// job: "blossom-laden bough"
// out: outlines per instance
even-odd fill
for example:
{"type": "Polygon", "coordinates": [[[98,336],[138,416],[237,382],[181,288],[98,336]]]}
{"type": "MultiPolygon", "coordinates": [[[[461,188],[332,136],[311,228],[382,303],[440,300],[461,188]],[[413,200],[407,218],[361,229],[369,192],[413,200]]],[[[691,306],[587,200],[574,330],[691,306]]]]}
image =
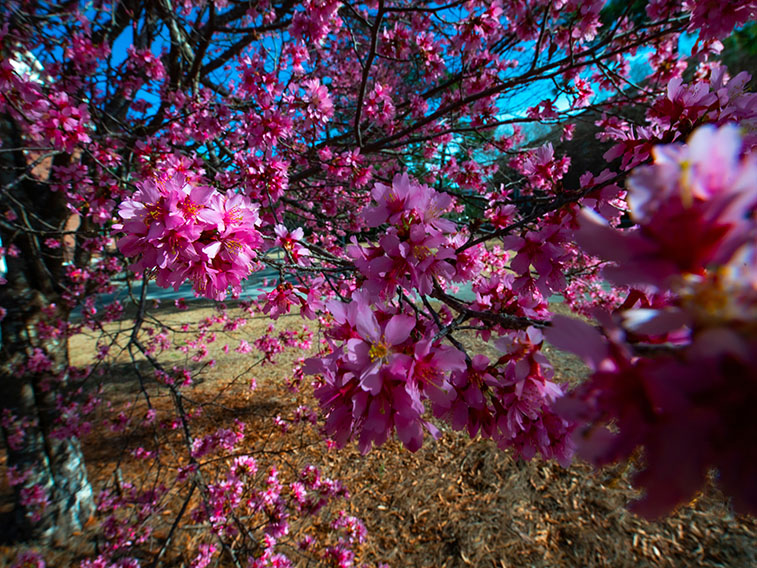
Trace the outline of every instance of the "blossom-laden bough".
{"type": "MultiPolygon", "coordinates": [[[[749,74],[726,69],[719,55],[734,49],[727,36],[749,33],[757,11],[754,0],[617,2],[562,0],[417,2],[408,0],[271,2],[137,1],[54,4],[13,2],[0,16],[0,236],[2,240],[0,417],[14,493],[18,537],[48,541],[84,531],[94,511],[113,539],[91,566],[160,565],[191,518],[206,531],[186,562],[287,567],[296,556],[341,566],[354,565],[363,530],[349,514],[337,515],[324,541],[306,533],[294,548],[287,532],[294,517],[310,522],[310,503],[341,496],[334,483],[317,483],[317,470],[261,465],[266,447],[239,449],[241,425],[204,432],[197,425],[205,405],[194,396],[219,335],[239,332],[253,313],[278,321],[298,312],[320,329],[281,330],[271,322],[260,338],[234,336],[221,352],[251,358],[251,367],[273,364],[286,347],[321,349],[301,361],[287,383],[294,390],[311,376],[330,446],[355,442],[365,452],[395,436],[413,452],[444,425],[485,437],[526,460],[538,454],[568,464],[576,450],[599,465],[642,455],[636,484],[647,492],[634,507],[648,517],[664,514],[691,497],[713,467],[737,511],[757,512],[754,479],[755,287],[755,160],[757,96],[749,92],[749,74]],[[170,440],[172,451],[128,445],[128,456],[156,467],[151,490],[113,474],[96,504],[80,445],[101,410],[114,434],[149,430],[156,440],[170,440]],[[242,316],[221,315],[195,322],[157,322],[148,282],[179,292],[187,281],[197,296],[234,302],[242,316]],[[594,374],[575,389],[561,383],[544,354],[545,339],[584,357],[594,374]],[[93,383],[126,363],[139,381],[139,405],[117,409],[93,383]],[[91,365],[72,363],[69,342],[83,333],[98,333],[91,365]],[[183,495],[160,540],[153,533],[168,485],[183,495]],[[592,325],[551,316],[557,293],[592,325]],[[155,400],[169,401],[170,419],[157,411],[155,400]],[[587,172],[582,154],[597,154],[587,172]],[[113,332],[129,316],[133,326],[113,332]],[[579,150],[565,152],[571,137],[579,150]]],[[[295,422],[316,423],[310,411],[298,410],[295,422]]],[[[274,425],[283,433],[290,423],[276,415],[274,425]]],[[[180,297],[174,305],[184,316],[189,305],[180,297]]]]}

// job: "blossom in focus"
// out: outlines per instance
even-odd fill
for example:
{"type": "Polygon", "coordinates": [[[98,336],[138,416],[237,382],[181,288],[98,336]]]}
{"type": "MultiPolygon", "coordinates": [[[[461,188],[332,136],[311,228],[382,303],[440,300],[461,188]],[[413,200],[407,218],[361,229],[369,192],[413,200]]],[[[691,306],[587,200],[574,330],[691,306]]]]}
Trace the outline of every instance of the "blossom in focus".
{"type": "Polygon", "coordinates": [[[569,463],[573,453],[572,424],[549,408],[563,392],[551,379],[552,367],[540,352],[541,334],[534,328],[516,334],[516,339],[502,346],[504,354],[494,365],[482,354],[469,359],[456,347],[445,345],[435,336],[439,329],[434,324],[382,305],[371,305],[367,294],[362,290],[347,304],[332,302],[329,307],[335,321],[327,333],[331,353],[306,360],[305,373],[319,375],[315,393],[326,416],[326,431],[340,447],[354,437],[364,452],[385,442],[392,432],[411,452],[420,449],[425,430],[436,436],[438,431],[425,417],[427,400],[435,417],[447,420],[456,429],[466,428],[473,437],[477,434],[493,439],[503,448],[513,448],[521,457],[530,458],[538,452],[563,464],[569,463]]]}
{"type": "Polygon", "coordinates": [[[413,345],[411,334],[420,332],[415,317],[383,307],[372,307],[365,292],[356,292],[351,303],[330,302],[329,309],[335,319],[328,335],[332,352],[320,358],[307,359],[305,373],[321,375],[315,393],[326,416],[326,431],[340,447],[355,437],[362,452],[366,452],[374,445],[382,445],[393,431],[408,449],[415,451],[421,447],[425,430],[436,436],[439,431],[424,418],[425,408],[423,401],[438,389],[444,389],[451,369],[460,367],[464,356],[455,349],[425,339],[413,345]]]}
{"type": "Polygon", "coordinates": [[[383,325],[379,323],[374,313],[368,306],[359,305],[356,325],[357,335],[346,342],[347,360],[353,367],[363,389],[376,395],[381,389],[381,377],[380,370],[385,366],[393,371],[407,364],[407,356],[397,352],[394,348],[408,340],[410,333],[415,325],[415,321],[412,317],[400,314],[391,316],[383,325]]]}
{"type": "Polygon", "coordinates": [[[451,234],[456,224],[442,216],[452,207],[452,199],[449,195],[438,192],[409,178],[406,173],[395,177],[391,186],[377,183],[371,194],[377,204],[364,208],[362,215],[369,227],[374,227],[388,223],[387,231],[379,240],[378,246],[362,246],[355,243],[346,250],[366,280],[364,287],[370,293],[384,298],[393,294],[398,285],[408,290],[416,289],[423,294],[431,294],[434,278],[451,279],[455,276],[455,269],[451,261],[456,257],[451,234]]]}
{"type": "Polygon", "coordinates": [[[293,231],[289,231],[284,225],[279,224],[274,227],[276,238],[274,242],[274,246],[282,247],[296,264],[304,264],[306,260],[302,257],[310,256],[310,251],[299,242],[303,239],[304,233],[303,229],[299,227],[293,231]]]}
{"type": "Polygon", "coordinates": [[[257,206],[244,196],[237,194],[220,194],[210,187],[189,184],[181,173],[173,176],[142,182],[133,196],[119,206],[119,215],[124,222],[113,227],[125,234],[117,243],[122,254],[138,258],[131,266],[134,271],[154,270],[157,283],[161,286],[178,288],[187,279],[191,280],[196,294],[220,300],[224,299],[230,287],[235,294],[241,292],[241,281],[251,272],[256,253],[263,245],[262,237],[257,229],[260,223],[257,206]]]}

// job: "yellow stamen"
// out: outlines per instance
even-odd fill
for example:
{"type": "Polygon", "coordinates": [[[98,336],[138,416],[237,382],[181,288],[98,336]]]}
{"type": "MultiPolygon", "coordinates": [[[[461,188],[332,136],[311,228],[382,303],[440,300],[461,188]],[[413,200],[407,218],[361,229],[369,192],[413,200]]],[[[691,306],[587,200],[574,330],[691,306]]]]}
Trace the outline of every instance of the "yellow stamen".
{"type": "Polygon", "coordinates": [[[375,362],[377,360],[382,359],[386,357],[388,353],[388,345],[382,340],[380,340],[376,343],[372,344],[369,353],[370,358],[371,362],[375,362]]]}
{"type": "Polygon", "coordinates": [[[162,208],[159,202],[155,204],[147,204],[146,209],[150,218],[154,220],[158,219],[162,212],[162,208]]]}
{"type": "Polygon", "coordinates": [[[194,217],[198,211],[203,207],[193,202],[188,198],[183,201],[181,205],[181,209],[184,213],[186,217],[194,217]]]}
{"type": "Polygon", "coordinates": [[[230,254],[238,254],[242,247],[240,242],[232,239],[228,239],[223,242],[224,247],[227,249],[230,254]]]}
{"type": "Polygon", "coordinates": [[[230,210],[226,213],[230,221],[237,222],[242,222],[244,219],[243,215],[239,208],[235,207],[230,210]]]}
{"type": "Polygon", "coordinates": [[[681,169],[682,171],[680,179],[681,195],[681,200],[684,208],[688,208],[692,206],[694,198],[691,181],[691,164],[687,161],[681,162],[681,169]]]}
{"type": "Polygon", "coordinates": [[[431,255],[431,250],[428,248],[430,247],[417,245],[413,247],[413,254],[416,258],[420,260],[424,260],[431,255]]]}

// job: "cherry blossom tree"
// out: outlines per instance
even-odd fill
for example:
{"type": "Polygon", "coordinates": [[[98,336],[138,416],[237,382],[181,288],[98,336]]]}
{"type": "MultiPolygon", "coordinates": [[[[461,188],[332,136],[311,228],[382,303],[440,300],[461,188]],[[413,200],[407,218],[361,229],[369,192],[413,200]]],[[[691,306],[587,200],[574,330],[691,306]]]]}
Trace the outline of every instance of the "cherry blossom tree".
{"type": "MultiPolygon", "coordinates": [[[[325,435],[340,447],[354,440],[364,453],[395,435],[411,452],[439,433],[439,422],[489,439],[526,460],[538,454],[568,465],[576,451],[599,465],[627,459],[641,448],[646,461],[635,481],[646,493],[634,507],[643,515],[660,516],[692,496],[713,466],[738,512],[756,512],[753,405],[757,402],[755,237],[757,97],[748,91],[749,76],[718,63],[723,39],[757,15],[757,4],[748,0],[651,0],[639,11],[631,3],[571,0],[306,2],[221,0],[98,1],[77,3],[11,2],[2,11],[0,78],[0,234],[7,269],[0,291],[2,315],[2,429],[15,492],[18,536],[45,540],[79,530],[94,511],[115,511],[126,503],[156,502],[137,488],[94,498],[79,442],[96,401],[80,387],[98,374],[69,364],[68,337],[124,317],[122,303],[98,304],[98,295],[114,291],[121,277],[136,291],[134,324],[125,349],[146,361],[173,403],[187,458],[179,474],[204,504],[194,515],[216,539],[197,551],[196,566],[205,566],[216,553],[255,566],[288,566],[276,543],[287,531],[289,514],[313,515],[343,491],[312,468],[284,492],[274,465],[245,507],[266,514],[265,537],[239,545],[242,488],[259,468],[253,458],[234,458],[212,481],[203,476],[206,455],[235,451],[243,427],[202,436],[193,433],[185,388],[191,381],[191,369],[170,369],[158,356],[166,334],[142,338],[150,313],[146,283],[177,290],[188,281],[196,295],[220,301],[238,298],[249,275],[272,268],[278,276],[271,290],[243,307],[275,319],[290,311],[318,323],[324,347],[297,371],[313,379],[325,435]],[[534,133],[549,131],[570,139],[577,120],[594,116],[606,167],[565,178],[572,161],[534,133]],[[542,350],[545,339],[584,358],[593,374],[573,391],[560,384],[542,350]],[[549,302],[556,294],[594,323],[552,316],[549,302]],[[491,345],[487,355],[470,351],[459,338],[464,329],[491,345]]],[[[87,566],[138,565],[123,551],[139,542],[115,513],[108,517],[116,545],[87,566]]],[[[363,537],[358,520],[340,515],[331,526],[339,541],[322,558],[349,566],[351,547],[363,537]]],[[[281,345],[303,340],[273,333],[237,348],[273,360],[281,345]]],[[[210,334],[199,325],[190,348],[204,350],[210,334]]]]}

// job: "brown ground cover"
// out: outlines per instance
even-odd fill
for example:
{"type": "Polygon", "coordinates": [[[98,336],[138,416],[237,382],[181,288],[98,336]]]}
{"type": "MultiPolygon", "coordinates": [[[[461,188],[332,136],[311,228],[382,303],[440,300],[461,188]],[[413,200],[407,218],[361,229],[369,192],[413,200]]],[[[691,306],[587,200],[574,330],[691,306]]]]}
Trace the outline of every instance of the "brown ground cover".
{"type": "MultiPolygon", "coordinates": [[[[350,490],[349,511],[364,520],[370,537],[360,548],[360,561],[400,567],[464,567],[684,566],[739,567],[757,566],[757,524],[753,518],[734,517],[722,495],[712,482],[694,501],[667,518],[652,523],[631,515],[624,506],[637,495],[629,484],[634,467],[625,465],[598,471],[579,461],[567,469],[543,460],[517,461],[487,440],[474,439],[445,427],[439,441],[428,439],[421,450],[412,455],[395,440],[363,457],[353,445],[341,450],[328,449],[315,429],[294,429],[290,435],[279,437],[273,416],[289,417],[300,404],[316,405],[306,382],[298,393],[287,388],[286,381],[295,362],[308,353],[293,348],[279,355],[277,365],[255,365],[256,353],[240,354],[233,350],[243,337],[251,343],[270,323],[266,318],[249,318],[247,324],[234,332],[223,332],[218,325],[218,339],[210,346],[217,365],[204,368],[186,395],[204,411],[192,422],[197,434],[222,426],[229,427],[235,418],[246,423],[245,449],[295,472],[300,464],[314,463],[327,475],[342,480],[350,490]],[[220,348],[225,344],[231,345],[227,355],[220,348]],[[258,388],[249,388],[253,377],[258,388]]],[[[137,460],[122,449],[151,443],[149,434],[142,441],[127,432],[117,433],[99,426],[84,441],[90,477],[95,487],[111,486],[118,480],[140,479],[145,483],[160,477],[162,469],[149,460],[137,460]]],[[[162,412],[171,412],[171,400],[163,388],[146,380],[141,386],[126,352],[120,353],[103,377],[105,397],[116,410],[136,417],[145,411],[142,386],[151,394],[151,403],[162,412]]],[[[93,554],[102,541],[93,521],[91,530],[45,551],[53,566],[75,566],[83,556],[93,554]]],[[[186,565],[203,527],[190,523],[175,534],[162,560],[169,566],[186,565]]],[[[216,312],[207,305],[194,303],[188,312],[165,308],[151,312],[180,336],[182,322],[195,322],[216,312]]],[[[181,502],[182,487],[174,487],[155,532],[145,549],[152,555],[161,548],[181,502]]],[[[558,376],[569,381],[579,381],[586,371],[578,360],[547,347],[558,376]]],[[[71,340],[74,362],[82,365],[93,357],[99,333],[89,332],[71,340]]],[[[114,340],[114,355],[128,336],[128,318],[105,328],[114,340]]],[[[8,565],[20,547],[9,545],[0,547],[0,565],[8,565]]],[[[276,328],[300,327],[299,317],[281,317],[276,328]]],[[[10,495],[2,470],[2,504],[7,509],[10,495]]],[[[163,360],[185,362],[186,354],[175,352],[164,355],[163,360]]],[[[181,443],[178,433],[161,439],[160,444],[181,443]]],[[[314,533],[324,528],[305,523],[300,530],[314,533]]],[[[137,362],[147,376],[146,362],[137,362]]]]}

